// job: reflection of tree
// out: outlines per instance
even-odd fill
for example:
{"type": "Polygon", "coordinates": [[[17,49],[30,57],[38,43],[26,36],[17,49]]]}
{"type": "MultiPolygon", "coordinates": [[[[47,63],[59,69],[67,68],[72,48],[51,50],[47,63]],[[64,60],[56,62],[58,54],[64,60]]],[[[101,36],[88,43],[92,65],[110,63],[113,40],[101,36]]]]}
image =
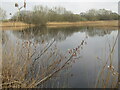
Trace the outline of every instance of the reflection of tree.
{"type": "Polygon", "coordinates": [[[86,32],[87,35],[92,37],[95,36],[103,36],[107,34],[109,34],[113,31],[111,30],[105,30],[99,29],[92,27],[87,27],[86,30],[83,31],[86,32]]]}
{"type": "Polygon", "coordinates": [[[68,37],[75,33],[76,32],[84,32],[90,36],[92,37],[96,35],[99,36],[103,36],[107,34],[109,34],[113,31],[111,30],[109,30],[97,29],[93,27],[69,27],[55,28],[39,27],[31,27],[33,28],[28,28],[21,31],[12,31],[14,35],[16,35],[18,38],[23,39],[27,39],[42,40],[46,40],[48,41],[54,38],[57,42],[58,41],[64,40],[68,37]]]}
{"type": "Polygon", "coordinates": [[[54,38],[57,42],[58,41],[64,40],[68,37],[72,35],[74,32],[78,32],[80,30],[77,28],[54,28],[40,27],[32,27],[34,28],[29,28],[22,31],[13,31],[13,34],[17,36],[18,38],[23,39],[28,39],[43,40],[47,40],[48,41],[54,38]]]}

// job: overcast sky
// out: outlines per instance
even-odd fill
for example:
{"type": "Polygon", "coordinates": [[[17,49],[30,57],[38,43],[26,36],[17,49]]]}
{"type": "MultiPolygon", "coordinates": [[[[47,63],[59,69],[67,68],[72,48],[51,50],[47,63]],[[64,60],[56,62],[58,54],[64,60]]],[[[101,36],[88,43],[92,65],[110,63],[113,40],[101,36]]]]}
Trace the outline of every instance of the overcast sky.
{"type": "MultiPolygon", "coordinates": [[[[27,4],[27,6],[26,10],[32,10],[32,8],[36,5],[41,5],[50,7],[59,6],[64,7],[68,10],[72,11],[74,13],[80,14],[78,13],[83,12],[84,12],[90,9],[104,9],[102,8],[113,11],[114,12],[118,12],[118,1],[120,0],[26,0],[27,4]]],[[[21,7],[22,3],[23,5],[24,0],[0,0],[0,7],[4,9],[4,11],[5,9],[7,13],[7,17],[10,18],[9,12],[10,13],[14,14],[17,10],[18,9],[14,7],[14,5],[17,1],[21,7]]]]}
{"type": "MultiPolygon", "coordinates": [[[[118,2],[120,0],[25,0],[28,2],[66,2],[64,1],[73,2],[77,2],[75,1],[80,2],[118,2]]],[[[0,0],[2,2],[16,2],[17,1],[22,2],[24,0],[0,0]]]]}

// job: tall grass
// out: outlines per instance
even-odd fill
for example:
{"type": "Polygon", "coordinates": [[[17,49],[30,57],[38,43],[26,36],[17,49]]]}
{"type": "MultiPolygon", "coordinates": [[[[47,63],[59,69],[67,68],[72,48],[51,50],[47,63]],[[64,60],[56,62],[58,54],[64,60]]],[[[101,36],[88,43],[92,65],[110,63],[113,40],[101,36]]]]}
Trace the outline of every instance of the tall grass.
{"type": "Polygon", "coordinates": [[[118,84],[117,86],[118,82],[117,84],[118,80],[118,74],[119,76],[118,69],[117,71],[113,64],[114,58],[115,60],[114,56],[117,42],[118,38],[118,35],[117,35],[113,43],[113,45],[110,45],[109,43],[109,53],[107,59],[108,60],[103,60],[103,58],[99,58],[97,59],[102,60],[106,62],[102,62],[102,67],[99,74],[98,75],[96,85],[95,87],[98,88],[99,87],[106,88],[110,87],[108,88],[118,88],[118,84]]]}

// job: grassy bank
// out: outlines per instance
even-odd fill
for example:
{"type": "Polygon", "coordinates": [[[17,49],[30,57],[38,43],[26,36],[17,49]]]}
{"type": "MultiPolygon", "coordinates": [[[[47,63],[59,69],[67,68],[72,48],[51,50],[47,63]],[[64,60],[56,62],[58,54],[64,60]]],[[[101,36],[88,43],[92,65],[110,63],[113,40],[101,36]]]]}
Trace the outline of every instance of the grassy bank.
{"type": "Polygon", "coordinates": [[[0,26],[5,27],[15,27],[28,26],[33,26],[33,24],[28,24],[20,22],[2,22],[1,24],[0,22],[0,26]]]}
{"type": "Polygon", "coordinates": [[[61,26],[59,27],[64,26],[90,26],[103,27],[117,27],[118,25],[118,21],[117,20],[113,20],[111,21],[88,21],[74,22],[49,22],[48,21],[47,26],[51,27],[49,26],[54,27],[58,27],[61,26]]]}
{"type": "Polygon", "coordinates": [[[0,30],[21,30],[26,28],[36,26],[32,24],[28,24],[21,22],[1,22],[0,25],[1,29],[0,27],[0,30]]]}
{"type": "MultiPolygon", "coordinates": [[[[49,22],[47,23],[47,27],[62,27],[77,26],[86,26],[101,27],[112,27],[110,28],[114,27],[118,27],[118,20],[113,20],[111,21],[88,21],[74,22],[49,22]]],[[[22,29],[35,26],[36,25],[31,24],[27,24],[20,22],[2,22],[1,24],[0,22],[0,27],[2,27],[2,30],[21,30],[19,29],[23,30],[22,29]]]]}

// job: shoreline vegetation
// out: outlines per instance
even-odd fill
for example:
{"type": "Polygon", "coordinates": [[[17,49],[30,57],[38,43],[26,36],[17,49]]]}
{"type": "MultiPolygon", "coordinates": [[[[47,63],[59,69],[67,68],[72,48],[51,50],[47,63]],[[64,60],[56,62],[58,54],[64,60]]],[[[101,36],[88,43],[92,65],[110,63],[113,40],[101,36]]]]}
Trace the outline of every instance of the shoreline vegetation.
{"type": "MultiPolygon", "coordinates": [[[[16,13],[13,14],[11,12],[10,15],[12,15],[10,19],[7,19],[5,18],[6,14],[4,10],[0,8],[1,15],[2,17],[0,21],[3,22],[0,25],[0,26],[2,29],[3,30],[11,30],[9,29],[15,30],[19,30],[25,28],[31,27],[38,26],[42,27],[43,26],[51,28],[66,27],[74,26],[78,26],[91,27],[89,26],[96,27],[101,27],[103,28],[108,27],[113,28],[113,27],[117,28],[118,26],[118,21],[119,15],[116,13],[109,10],[103,9],[89,9],[89,10],[85,12],[81,12],[78,14],[76,14],[71,11],[70,11],[63,7],[53,7],[51,8],[39,5],[34,6],[32,10],[21,10],[21,9],[17,3],[16,2],[15,7],[19,9],[18,10],[16,13]]],[[[26,4],[24,3],[25,4],[24,9],[26,6],[26,4]]]]}
{"type": "MultiPolygon", "coordinates": [[[[91,27],[99,27],[103,28],[107,27],[114,28],[118,28],[118,20],[108,20],[106,21],[87,21],[73,22],[48,22],[46,25],[47,27],[52,28],[63,27],[78,26],[85,26],[88,27],[86,26],[91,27]]],[[[37,25],[33,24],[29,24],[21,22],[2,22],[1,24],[0,22],[0,27],[2,27],[2,30],[11,30],[9,29],[16,30],[20,30],[30,27],[34,27],[37,25]]]]}

